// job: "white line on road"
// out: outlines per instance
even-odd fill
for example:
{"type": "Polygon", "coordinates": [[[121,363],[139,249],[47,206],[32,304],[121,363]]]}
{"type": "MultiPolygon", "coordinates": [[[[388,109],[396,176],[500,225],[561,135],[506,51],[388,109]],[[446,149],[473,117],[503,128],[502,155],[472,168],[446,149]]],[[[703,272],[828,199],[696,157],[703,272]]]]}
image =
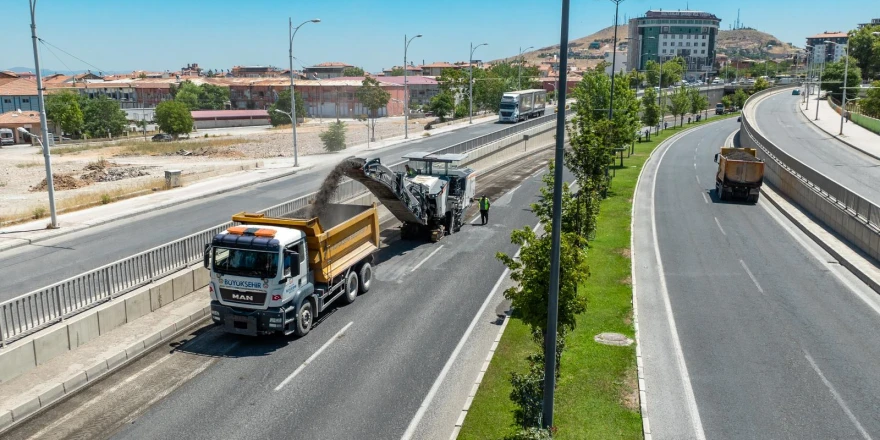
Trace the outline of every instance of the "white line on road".
{"type": "Polygon", "coordinates": [[[726,236],[726,234],[719,221],[717,217],[714,217],[716,224],[722,233],[722,234],[726,236]]]}
{"type": "Polygon", "coordinates": [[[697,165],[696,160],[693,164],[694,169],[697,169],[697,165]]]}
{"type": "Polygon", "coordinates": [[[701,183],[700,179],[698,175],[695,175],[695,176],[697,183],[701,185],[701,183]]]}
{"type": "Polygon", "coordinates": [[[871,437],[860,423],[839,394],[833,386],[827,379],[817,365],[810,354],[804,349],[804,353],[806,358],[809,362],[822,381],[830,391],[839,405],[863,437],[867,440],[871,440],[871,437]]]}
{"type": "Polygon", "coordinates": [[[705,192],[700,193],[702,194],[704,201],[707,204],[709,204],[709,200],[708,197],[705,192]]]}
{"type": "MultiPolygon", "coordinates": [[[[655,210],[656,200],[656,183],[659,173],[655,173],[652,180],[651,192],[652,198],[650,207],[652,236],[655,258],[657,262],[661,293],[673,344],[675,356],[679,369],[684,390],[685,404],[690,414],[696,440],[702,440],[706,439],[694,394],[677,329],[673,313],[665,278],[665,274],[659,249],[659,244],[657,238],[657,231],[655,210]]],[[[678,138],[665,150],[658,160],[658,170],[667,152],[671,150],[678,138]]]]}
{"type": "Polygon", "coordinates": [[[441,245],[438,247],[426,257],[415,266],[411,269],[411,273],[417,269],[423,264],[431,258],[445,246],[441,245]]]}
{"type": "Polygon", "coordinates": [[[275,391],[279,391],[292,380],[309,364],[315,359],[347,330],[354,322],[350,322],[340,330],[304,362],[292,373],[273,390],[275,391]]]}
{"type": "Polygon", "coordinates": [[[764,292],[762,288],[758,282],[756,278],[747,266],[744,260],[740,260],[740,262],[742,266],[757,288],[760,293],[764,294],[764,292]]]}

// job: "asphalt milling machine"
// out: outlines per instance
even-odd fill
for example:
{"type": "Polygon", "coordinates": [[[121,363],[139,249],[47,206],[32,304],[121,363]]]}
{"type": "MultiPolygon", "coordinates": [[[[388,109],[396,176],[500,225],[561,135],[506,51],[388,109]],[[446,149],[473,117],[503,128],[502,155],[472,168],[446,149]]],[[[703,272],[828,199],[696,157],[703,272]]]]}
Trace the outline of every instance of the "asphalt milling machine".
{"type": "Polygon", "coordinates": [[[402,223],[401,239],[428,239],[435,242],[446,236],[459,231],[464,223],[463,217],[466,209],[474,202],[476,186],[476,174],[474,170],[455,165],[466,158],[468,154],[435,154],[424,152],[413,152],[402,157],[408,161],[405,166],[406,171],[396,171],[381,163],[380,159],[349,158],[346,162],[351,165],[343,170],[344,175],[362,184],[402,223]]]}

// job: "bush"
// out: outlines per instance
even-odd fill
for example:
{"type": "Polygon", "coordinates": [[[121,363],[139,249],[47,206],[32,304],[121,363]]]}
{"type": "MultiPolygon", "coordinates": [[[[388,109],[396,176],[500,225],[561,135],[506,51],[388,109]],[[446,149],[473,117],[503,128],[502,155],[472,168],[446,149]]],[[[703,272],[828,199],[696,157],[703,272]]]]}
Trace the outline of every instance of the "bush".
{"type": "Polygon", "coordinates": [[[513,434],[504,437],[504,440],[552,440],[551,430],[544,429],[540,428],[529,428],[527,429],[523,429],[513,434]]]}
{"type": "Polygon", "coordinates": [[[105,205],[110,203],[112,201],[111,197],[107,194],[102,194],[101,197],[101,204],[105,205]]]}
{"type": "Polygon", "coordinates": [[[32,214],[34,219],[39,219],[45,217],[46,213],[46,209],[43,207],[38,207],[33,209],[32,214]]]}
{"type": "Polygon", "coordinates": [[[321,133],[319,136],[324,145],[325,149],[329,152],[334,152],[343,150],[346,147],[345,142],[346,131],[344,122],[340,121],[333,123],[331,123],[329,129],[321,133]]]}

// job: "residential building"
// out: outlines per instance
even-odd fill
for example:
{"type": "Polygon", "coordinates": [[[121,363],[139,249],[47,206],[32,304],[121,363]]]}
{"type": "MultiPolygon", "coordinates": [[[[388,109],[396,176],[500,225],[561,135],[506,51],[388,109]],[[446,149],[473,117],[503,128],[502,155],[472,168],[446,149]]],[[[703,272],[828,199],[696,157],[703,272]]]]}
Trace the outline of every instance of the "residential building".
{"type": "Polygon", "coordinates": [[[24,128],[33,133],[38,133],[40,129],[40,116],[37,110],[26,110],[18,111],[17,110],[0,113],[0,128],[7,128],[12,130],[15,143],[28,143],[19,132],[18,134],[17,128],[24,128]]]}
{"type": "Polygon", "coordinates": [[[0,113],[4,113],[17,110],[28,111],[39,111],[36,80],[21,78],[0,78],[0,113]]]}
{"type": "Polygon", "coordinates": [[[203,70],[196,62],[191,64],[187,64],[187,66],[180,69],[181,76],[197,76],[197,77],[202,75],[203,70]]]}
{"type": "MultiPolygon", "coordinates": [[[[423,76],[413,76],[407,78],[407,86],[411,105],[427,105],[433,97],[440,93],[439,84],[436,79],[423,76]]],[[[401,76],[386,76],[379,79],[380,82],[402,87],[405,79],[401,76]]],[[[389,114],[403,114],[402,102],[401,101],[399,113],[395,107],[389,114]]],[[[389,102],[389,107],[394,107],[393,102],[389,102]]]]}
{"type": "MultiPolygon", "coordinates": [[[[419,66],[409,65],[407,68],[407,76],[423,76],[423,68],[419,66]]],[[[389,69],[383,69],[382,73],[386,76],[392,76],[392,72],[396,69],[401,69],[401,66],[395,66],[389,69]]]]}
{"type": "Polygon", "coordinates": [[[627,72],[627,52],[622,51],[618,51],[615,57],[613,52],[605,52],[604,57],[604,61],[608,64],[605,69],[606,75],[611,75],[612,69],[616,75],[627,72]]]}
{"type": "Polygon", "coordinates": [[[44,77],[43,80],[45,85],[56,84],[67,84],[93,82],[103,82],[104,80],[103,76],[96,75],[88,71],[88,72],[75,75],[66,75],[59,73],[54,74],[44,77]]]}
{"type": "Polygon", "coordinates": [[[659,63],[661,57],[664,62],[679,56],[684,58],[687,64],[685,78],[697,78],[713,69],[717,37],[721,19],[711,13],[699,11],[685,10],[674,11],[650,10],[642,17],[634,18],[629,21],[629,45],[627,62],[630,69],[643,70],[649,59],[659,63]]]}
{"type": "Polygon", "coordinates": [[[274,67],[268,66],[234,66],[232,69],[232,76],[236,78],[272,78],[280,76],[280,70],[274,67]]]}
{"type": "Polygon", "coordinates": [[[353,67],[355,66],[340,62],[326,62],[304,68],[304,73],[307,78],[312,79],[316,78],[319,79],[326,79],[343,77],[343,71],[348,67],[353,67]]]}
{"type": "Polygon", "coordinates": [[[848,40],[848,34],[840,31],[830,32],[825,32],[807,37],[807,45],[812,46],[811,53],[813,63],[835,62],[840,60],[844,53],[844,49],[848,40]],[[826,41],[830,42],[835,44],[827,44],[826,41]]]}
{"type": "Polygon", "coordinates": [[[866,23],[858,24],[857,27],[859,29],[870,26],[880,26],[880,18],[873,18],[870,23],[866,23]]]}
{"type": "Polygon", "coordinates": [[[15,72],[11,71],[0,71],[0,79],[9,79],[20,78],[19,74],[15,72]]]}
{"type": "Polygon", "coordinates": [[[446,69],[457,69],[461,67],[447,62],[435,62],[430,64],[426,64],[421,66],[423,75],[425,76],[436,77],[442,75],[442,71],[446,69]]]}

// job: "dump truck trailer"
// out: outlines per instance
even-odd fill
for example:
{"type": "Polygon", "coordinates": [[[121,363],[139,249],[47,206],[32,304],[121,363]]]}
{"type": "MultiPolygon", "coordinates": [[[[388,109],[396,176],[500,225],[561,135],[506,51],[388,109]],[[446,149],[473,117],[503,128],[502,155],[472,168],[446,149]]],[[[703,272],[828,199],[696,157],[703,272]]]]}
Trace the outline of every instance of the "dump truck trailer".
{"type": "Polygon", "coordinates": [[[246,335],[278,333],[304,335],[308,333],[316,319],[335,301],[340,298],[346,303],[354,302],[358,294],[370,290],[373,272],[373,254],[379,247],[379,217],[376,205],[330,205],[324,206],[319,217],[309,217],[307,207],[287,217],[274,218],[263,215],[242,212],[231,217],[238,224],[216,235],[205,248],[204,265],[210,272],[210,291],[212,320],[227,332],[246,335]]]}
{"type": "Polygon", "coordinates": [[[743,148],[722,148],[720,153],[715,155],[715,162],[719,164],[716,176],[716,193],[721,200],[727,200],[733,198],[742,198],[751,203],[757,203],[758,201],[763,180],[764,168],[764,161],[756,157],[756,150],[743,148]]]}

